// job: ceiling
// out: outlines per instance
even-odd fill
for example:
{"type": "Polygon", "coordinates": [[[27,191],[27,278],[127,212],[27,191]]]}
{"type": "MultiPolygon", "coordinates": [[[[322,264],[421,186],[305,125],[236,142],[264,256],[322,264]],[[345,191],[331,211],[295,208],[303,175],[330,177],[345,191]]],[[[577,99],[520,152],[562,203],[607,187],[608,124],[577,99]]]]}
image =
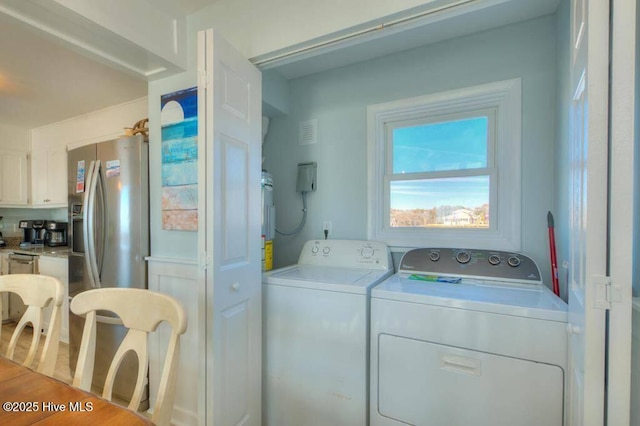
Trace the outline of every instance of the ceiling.
{"type": "Polygon", "coordinates": [[[145,96],[147,92],[147,81],[114,69],[69,49],[29,26],[6,15],[0,13],[0,25],[2,32],[0,39],[0,124],[10,125],[26,128],[33,128],[72,117],[145,96]]]}
{"type": "MultiPolygon", "coordinates": [[[[367,35],[352,37],[348,34],[339,34],[336,38],[340,40],[337,44],[317,39],[316,44],[323,46],[306,52],[304,46],[300,46],[301,54],[289,55],[261,66],[262,70],[274,69],[288,80],[368,60],[421,46],[475,33],[555,13],[561,0],[497,0],[484,2],[469,2],[461,7],[453,7],[449,10],[432,14],[428,11],[416,19],[409,19],[397,25],[384,25],[382,29],[367,30],[379,26],[381,22],[375,22],[357,29],[367,35]]],[[[287,49],[295,50],[296,46],[287,49]]],[[[438,4],[434,0],[430,4],[438,4]]],[[[259,63],[262,58],[257,58],[259,63]]]]}
{"type": "MultiPolygon", "coordinates": [[[[114,67],[90,57],[80,49],[74,48],[60,40],[6,14],[0,12],[0,25],[2,35],[0,39],[0,125],[9,125],[29,129],[60,121],[146,96],[148,85],[147,79],[114,67]]],[[[188,15],[210,4],[216,0],[154,0],[156,6],[188,15]]],[[[5,4],[10,1],[2,0],[5,4]]]]}
{"type": "MultiPolygon", "coordinates": [[[[2,33],[0,40],[0,125],[10,125],[29,129],[60,121],[146,96],[148,85],[146,77],[121,70],[91,58],[78,49],[73,49],[60,40],[6,14],[0,12],[0,26],[2,33]]],[[[342,66],[418,46],[554,12],[559,0],[494,0],[494,6],[468,14],[464,14],[412,27],[381,31],[367,38],[314,50],[311,54],[290,56],[269,66],[261,66],[263,70],[272,69],[288,79],[296,78],[331,68],[342,66]]],[[[218,0],[153,0],[158,7],[188,15],[218,0]]]]}

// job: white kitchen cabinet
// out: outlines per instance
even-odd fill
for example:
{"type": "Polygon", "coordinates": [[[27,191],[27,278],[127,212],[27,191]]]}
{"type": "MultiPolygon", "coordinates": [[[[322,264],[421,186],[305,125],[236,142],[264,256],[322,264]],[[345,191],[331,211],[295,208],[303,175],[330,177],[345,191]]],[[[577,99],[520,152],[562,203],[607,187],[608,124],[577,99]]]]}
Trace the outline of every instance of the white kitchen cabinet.
{"type": "MultiPolygon", "coordinates": [[[[65,288],[62,309],[62,324],[60,336],[60,340],[66,343],[69,343],[69,311],[68,288],[68,259],[50,256],[41,256],[39,258],[39,274],[52,276],[61,280],[65,288]]],[[[45,320],[43,326],[45,330],[48,328],[48,321],[52,307],[47,307],[45,315],[45,320]]]]}
{"type": "Polygon", "coordinates": [[[31,186],[32,194],[31,198],[33,207],[65,207],[67,204],[67,155],[66,148],[45,149],[34,149],[31,156],[31,186]]]}
{"type": "Polygon", "coordinates": [[[28,189],[27,184],[28,180],[27,165],[27,153],[18,151],[0,151],[0,206],[24,206],[28,204],[28,189]]]}

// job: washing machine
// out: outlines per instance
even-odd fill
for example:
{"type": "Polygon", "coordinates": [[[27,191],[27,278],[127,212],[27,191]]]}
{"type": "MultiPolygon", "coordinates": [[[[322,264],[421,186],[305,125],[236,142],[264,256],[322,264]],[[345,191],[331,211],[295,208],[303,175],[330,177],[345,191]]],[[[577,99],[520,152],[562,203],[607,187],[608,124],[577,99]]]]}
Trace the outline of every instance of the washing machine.
{"type": "Polygon", "coordinates": [[[565,422],[565,400],[567,377],[567,305],[544,285],[536,263],[526,255],[497,251],[438,248],[422,248],[408,251],[401,259],[397,273],[374,288],[371,293],[371,340],[370,415],[371,425],[508,426],[562,426],[565,422]]]}
{"type": "Polygon", "coordinates": [[[367,241],[341,240],[312,240],[305,243],[296,265],[272,271],[263,275],[263,424],[275,426],[300,425],[366,425],[368,414],[369,301],[371,288],[392,275],[393,267],[388,247],[383,243],[367,241]]]}

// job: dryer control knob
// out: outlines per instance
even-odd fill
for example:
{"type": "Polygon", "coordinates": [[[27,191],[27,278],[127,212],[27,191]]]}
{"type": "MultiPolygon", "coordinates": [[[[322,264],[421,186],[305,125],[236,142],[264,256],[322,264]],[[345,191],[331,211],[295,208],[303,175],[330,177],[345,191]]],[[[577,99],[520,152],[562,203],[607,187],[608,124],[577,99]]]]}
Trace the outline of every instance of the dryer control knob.
{"type": "Polygon", "coordinates": [[[324,247],[322,251],[323,251],[323,255],[324,253],[325,255],[330,253],[331,248],[329,247],[324,247]]]}
{"type": "Polygon", "coordinates": [[[371,247],[363,247],[361,250],[361,256],[364,258],[371,258],[374,254],[374,249],[371,247]]]}
{"type": "Polygon", "coordinates": [[[471,259],[471,256],[469,252],[465,251],[461,251],[456,254],[456,259],[459,263],[464,264],[468,263],[471,259]]]}
{"type": "Polygon", "coordinates": [[[489,256],[488,261],[491,265],[499,265],[501,261],[500,256],[494,254],[489,256]]]}
{"type": "Polygon", "coordinates": [[[314,246],[311,248],[311,252],[314,254],[317,254],[319,252],[319,248],[318,246],[314,246]]]}
{"type": "Polygon", "coordinates": [[[429,253],[429,256],[430,260],[435,262],[439,260],[440,259],[440,255],[439,252],[433,251],[429,253]]]}
{"type": "Polygon", "coordinates": [[[514,267],[518,267],[521,263],[521,261],[519,257],[515,256],[512,256],[508,258],[507,262],[510,266],[514,267]]]}

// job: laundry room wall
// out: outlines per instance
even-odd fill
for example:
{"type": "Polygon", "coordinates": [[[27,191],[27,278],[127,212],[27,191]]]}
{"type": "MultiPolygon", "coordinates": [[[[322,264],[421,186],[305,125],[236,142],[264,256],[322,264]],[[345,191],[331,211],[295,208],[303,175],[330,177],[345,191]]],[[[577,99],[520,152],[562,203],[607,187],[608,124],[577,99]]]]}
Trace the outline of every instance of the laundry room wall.
{"type": "MultiPolygon", "coordinates": [[[[635,113],[635,152],[636,158],[640,158],[640,43],[636,43],[636,63],[635,104],[636,108],[635,113]]],[[[633,252],[635,256],[634,260],[633,283],[633,297],[640,297],[640,215],[636,215],[634,226],[634,247],[633,252]]],[[[640,211],[640,185],[636,184],[634,187],[638,193],[635,194],[634,201],[634,211],[640,211]]],[[[637,2],[636,31],[636,40],[640,40],[640,2],[637,2]]],[[[634,182],[640,182],[640,170],[635,170],[634,182]]],[[[640,412],[637,417],[640,418],[640,412]]],[[[640,401],[640,394],[638,398],[640,401]]]]}
{"type": "Polygon", "coordinates": [[[278,229],[289,231],[296,227],[302,216],[302,202],[300,194],[295,191],[297,163],[315,160],[318,164],[318,190],[308,194],[308,216],[306,226],[298,235],[291,237],[277,236],[274,245],[274,267],[295,263],[304,242],[314,238],[322,238],[323,221],[332,221],[332,238],[367,239],[367,223],[366,109],[369,105],[496,81],[521,77],[523,86],[522,154],[523,165],[522,251],[532,256],[542,269],[545,281],[549,281],[547,229],[546,215],[553,205],[555,120],[556,102],[556,16],[549,16],[413,49],[373,60],[300,78],[290,82],[290,115],[273,117],[264,146],[265,168],[273,174],[277,223],[278,229]],[[299,122],[317,118],[319,139],[315,145],[298,145],[299,122]]]}
{"type": "Polygon", "coordinates": [[[563,1],[559,6],[556,16],[557,54],[557,110],[556,143],[554,149],[554,204],[551,210],[554,216],[555,226],[556,247],[559,270],[559,284],[561,296],[566,300],[567,294],[568,269],[562,266],[564,262],[569,260],[570,191],[570,164],[569,149],[570,145],[569,134],[569,115],[571,99],[570,68],[570,2],[563,1]]]}

